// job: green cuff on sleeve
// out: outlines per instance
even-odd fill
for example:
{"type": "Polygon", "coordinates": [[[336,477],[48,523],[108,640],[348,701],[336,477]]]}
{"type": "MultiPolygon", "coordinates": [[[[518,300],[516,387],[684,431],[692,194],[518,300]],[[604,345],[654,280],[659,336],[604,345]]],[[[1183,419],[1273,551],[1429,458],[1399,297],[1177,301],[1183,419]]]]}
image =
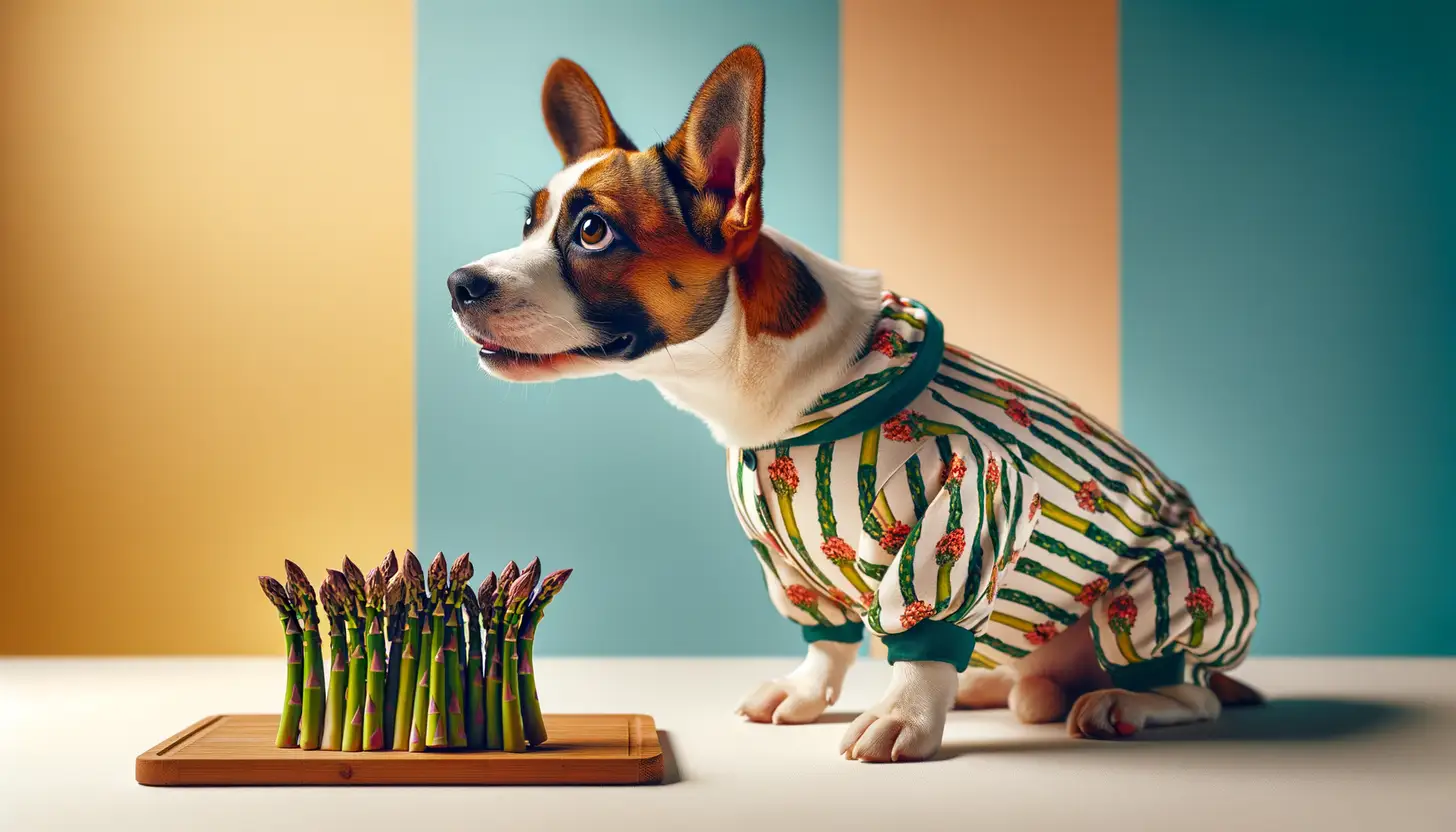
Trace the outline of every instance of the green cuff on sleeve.
{"type": "Polygon", "coordinates": [[[863,640],[863,623],[855,621],[839,625],[802,625],[803,638],[806,643],[811,643],[819,641],[829,641],[843,643],[857,643],[863,640]]]}
{"type": "Polygon", "coordinates": [[[1105,667],[1115,687],[1136,692],[1145,692],[1157,688],[1182,684],[1188,681],[1185,677],[1186,663],[1184,656],[1180,651],[1171,651],[1148,660],[1126,665],[1107,663],[1105,667]]]}
{"type": "Polygon", "coordinates": [[[886,635],[882,638],[888,650],[888,659],[891,664],[901,661],[936,661],[951,664],[959,673],[966,669],[975,645],[975,637],[972,632],[949,622],[937,620],[926,620],[917,624],[906,632],[886,635]]]}

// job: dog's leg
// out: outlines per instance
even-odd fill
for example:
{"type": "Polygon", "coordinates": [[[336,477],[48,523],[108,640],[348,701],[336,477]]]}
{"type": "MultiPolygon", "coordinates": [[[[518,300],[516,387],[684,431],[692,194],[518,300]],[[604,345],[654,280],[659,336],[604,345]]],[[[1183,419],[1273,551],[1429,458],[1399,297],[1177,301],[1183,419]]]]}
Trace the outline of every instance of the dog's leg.
{"type": "Polygon", "coordinates": [[[1007,707],[1009,694],[1016,683],[1016,675],[1010,668],[1004,667],[989,669],[971,667],[959,675],[955,703],[956,708],[973,709],[994,709],[1007,707]]]}
{"type": "Polygon", "coordinates": [[[896,762],[928,759],[940,750],[947,713],[954,705],[957,689],[957,675],[954,667],[948,663],[928,661],[904,661],[893,664],[891,684],[884,698],[852,723],[841,741],[840,752],[848,758],[870,762],[896,762]]]}
{"type": "Polygon", "coordinates": [[[1104,689],[1085,694],[1073,705],[1067,720],[1068,731],[1071,736],[1106,739],[1132,736],[1146,727],[1169,726],[1217,719],[1222,711],[1219,699],[1211,690],[1196,685],[1181,684],[1157,688],[1147,692],[1135,692],[1119,689],[1104,689]]]}
{"type": "Polygon", "coordinates": [[[782,724],[799,724],[813,722],[839,697],[847,671],[853,666],[860,644],[829,641],[818,641],[810,644],[804,661],[786,676],[766,682],[740,702],[736,713],[754,722],[782,724]]]}

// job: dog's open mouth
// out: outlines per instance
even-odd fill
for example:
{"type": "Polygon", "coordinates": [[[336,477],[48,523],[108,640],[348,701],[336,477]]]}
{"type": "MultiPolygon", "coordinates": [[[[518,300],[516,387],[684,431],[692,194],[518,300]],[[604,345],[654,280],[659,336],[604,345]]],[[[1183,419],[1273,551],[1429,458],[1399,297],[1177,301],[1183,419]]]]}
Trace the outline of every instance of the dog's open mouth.
{"type": "Polygon", "coordinates": [[[504,363],[531,362],[546,364],[565,357],[574,356],[602,359],[610,359],[623,357],[632,349],[636,342],[636,336],[630,333],[616,336],[601,345],[576,348],[562,352],[552,353],[533,353],[518,351],[479,337],[472,337],[479,349],[481,360],[504,363]]]}

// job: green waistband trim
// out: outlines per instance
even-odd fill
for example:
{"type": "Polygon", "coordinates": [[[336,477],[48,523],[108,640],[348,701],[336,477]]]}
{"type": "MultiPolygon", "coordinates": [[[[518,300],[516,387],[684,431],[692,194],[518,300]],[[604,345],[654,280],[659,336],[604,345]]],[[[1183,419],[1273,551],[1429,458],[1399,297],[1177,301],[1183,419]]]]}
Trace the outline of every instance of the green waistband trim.
{"type": "Polygon", "coordinates": [[[931,311],[922,305],[927,318],[922,339],[912,361],[904,372],[863,401],[808,432],[764,447],[817,445],[833,442],[863,434],[879,426],[905,408],[926,389],[937,372],[942,360],[944,349],[943,325],[931,311]]]}

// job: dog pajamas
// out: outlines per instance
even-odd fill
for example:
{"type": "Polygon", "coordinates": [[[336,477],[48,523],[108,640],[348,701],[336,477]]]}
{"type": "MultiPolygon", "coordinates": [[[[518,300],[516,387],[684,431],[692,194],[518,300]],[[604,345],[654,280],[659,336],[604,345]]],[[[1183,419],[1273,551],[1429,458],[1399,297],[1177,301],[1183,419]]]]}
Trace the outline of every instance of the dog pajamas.
{"type": "Polygon", "coordinates": [[[738,517],[758,556],[772,601],[781,614],[802,625],[805,640],[860,641],[866,625],[884,640],[891,661],[926,660],[989,668],[1027,656],[1088,613],[1097,656],[1119,687],[1137,690],[1187,682],[1205,684],[1211,671],[1230,669],[1244,659],[1255,625],[1259,594],[1247,571],[1200,517],[1188,495],[1123,438],[1064,398],[996,364],[944,343],[941,324],[922,304],[886,292],[873,335],[839,387],[823,395],[789,436],[769,447],[729,449],[728,480],[738,517]]]}

